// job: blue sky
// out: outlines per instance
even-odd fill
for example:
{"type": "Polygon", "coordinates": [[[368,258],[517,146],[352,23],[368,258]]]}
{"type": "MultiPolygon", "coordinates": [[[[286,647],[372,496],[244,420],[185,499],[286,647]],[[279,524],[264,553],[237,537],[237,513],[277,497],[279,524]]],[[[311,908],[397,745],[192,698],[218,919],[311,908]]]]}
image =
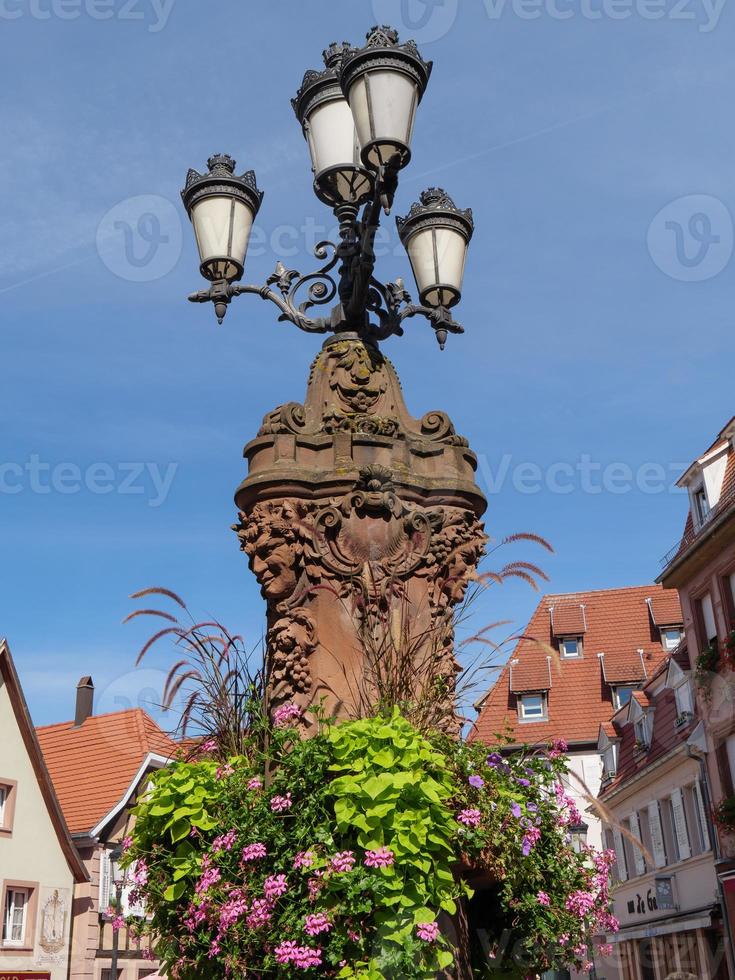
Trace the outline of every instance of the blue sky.
{"type": "MultiPolygon", "coordinates": [[[[155,584],[173,588],[199,613],[214,614],[256,644],[262,632],[264,606],[231,530],[233,491],[245,474],[241,451],[268,409],[303,397],[308,364],[321,342],[274,318],[272,308],[243,297],[217,329],[210,309],[187,304],[186,295],[200,286],[193,240],[177,196],[188,166],[202,167],[211,152],[230,152],[242,168],[254,167],[266,195],[245,279],[262,282],[280,256],[288,266],[311,269],[305,246],[314,229],[332,230],[332,215],[313,197],[306,148],[289,103],[306,68],[319,65],[321,49],[334,39],[358,41],[375,21],[392,22],[436,64],[418,119],[411,168],[402,175],[395,211],[403,214],[424,187],[439,183],[477,219],[460,316],[468,331],[440,354],[428,327],[414,319],[405,338],[387,343],[414,415],[443,408],[481,457],[480,482],[490,497],[486,526],[495,539],[522,529],[544,534],[557,551],[543,560],[554,592],[652,582],[683,525],[685,498],[667,487],[732,414],[733,280],[735,13],[723,0],[444,0],[429,7],[423,0],[297,0],[202,3],[166,0],[1,0],[3,50],[0,269],[2,392],[0,633],[9,639],[36,723],[70,718],[78,676],[93,674],[102,711],[152,699],[165,661],[152,659],[145,674],[132,671],[146,628],[121,625],[133,590],[155,584]],[[154,213],[154,225],[136,226],[142,213],[154,213]]],[[[476,608],[473,626],[506,617],[523,626],[537,599],[525,586],[509,585],[488,594],[476,608]]],[[[411,275],[390,221],[380,271],[385,279],[411,275]]],[[[507,557],[537,557],[531,548],[515,548],[507,557]]]]}

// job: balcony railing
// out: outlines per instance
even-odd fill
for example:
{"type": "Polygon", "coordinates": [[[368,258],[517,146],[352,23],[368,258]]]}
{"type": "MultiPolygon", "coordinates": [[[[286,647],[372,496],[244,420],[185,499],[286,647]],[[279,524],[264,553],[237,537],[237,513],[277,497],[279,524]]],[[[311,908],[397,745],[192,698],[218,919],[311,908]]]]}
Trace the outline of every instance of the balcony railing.
{"type": "Polygon", "coordinates": [[[660,565],[664,569],[688,549],[690,545],[694,543],[701,534],[735,504],[735,483],[733,483],[721,497],[717,505],[710,509],[703,519],[697,519],[692,527],[687,529],[680,541],[660,560],[660,565]]]}

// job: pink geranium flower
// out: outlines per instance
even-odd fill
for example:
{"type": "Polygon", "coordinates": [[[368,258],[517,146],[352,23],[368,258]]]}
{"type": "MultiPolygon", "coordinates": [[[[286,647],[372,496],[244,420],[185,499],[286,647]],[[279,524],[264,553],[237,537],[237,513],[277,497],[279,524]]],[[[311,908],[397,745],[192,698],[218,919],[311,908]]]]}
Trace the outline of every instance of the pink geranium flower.
{"type": "Polygon", "coordinates": [[[312,867],[315,859],[314,853],[310,851],[296,853],[294,859],[293,866],[295,870],[312,867]]]}
{"type": "Polygon", "coordinates": [[[355,864],[355,857],[353,851],[344,851],[336,853],[330,861],[330,866],[333,871],[338,873],[351,871],[355,864]]]}
{"type": "Polygon", "coordinates": [[[260,843],[255,843],[246,846],[243,850],[241,859],[243,863],[254,861],[263,858],[267,856],[267,850],[264,844],[260,843]]]}
{"type": "Polygon", "coordinates": [[[382,847],[376,850],[370,850],[366,851],[364,862],[365,866],[372,868],[381,868],[393,866],[395,858],[394,854],[388,847],[382,847]]]}
{"type": "Polygon", "coordinates": [[[464,809],[458,814],[456,819],[462,824],[469,827],[477,827],[481,821],[481,813],[478,809],[472,808],[464,809]]]}
{"type": "Polygon", "coordinates": [[[261,789],[263,785],[261,779],[257,777],[252,777],[246,785],[246,788],[251,791],[256,791],[261,789]]]}
{"type": "Polygon", "coordinates": [[[537,899],[540,905],[546,906],[550,906],[550,899],[547,893],[543,891],[539,891],[537,894],[537,899]]]}
{"type": "Polygon", "coordinates": [[[437,922],[432,922],[428,923],[419,923],[416,927],[417,934],[421,940],[428,942],[435,942],[439,934],[439,928],[437,922]]]}
{"type": "Polygon", "coordinates": [[[315,936],[325,932],[329,932],[333,927],[331,922],[325,914],[321,913],[306,915],[304,930],[309,936],[315,936]]]}
{"type": "Polygon", "coordinates": [[[277,813],[283,812],[291,808],[292,804],[291,792],[287,792],[285,796],[277,795],[272,798],[270,802],[270,807],[272,812],[277,813]]]}
{"type": "Polygon", "coordinates": [[[246,919],[246,925],[250,928],[257,929],[267,925],[271,918],[271,905],[266,899],[255,899],[252,904],[251,909],[246,919]]]}
{"type": "Polygon", "coordinates": [[[291,721],[300,719],[302,715],[302,711],[299,706],[290,702],[279,707],[273,714],[273,722],[278,728],[286,725],[291,721]]]}
{"type": "Polygon", "coordinates": [[[277,898],[281,897],[288,889],[287,880],[285,874],[277,874],[279,875],[270,876],[265,879],[264,886],[264,892],[265,898],[269,901],[273,901],[277,898]]]}

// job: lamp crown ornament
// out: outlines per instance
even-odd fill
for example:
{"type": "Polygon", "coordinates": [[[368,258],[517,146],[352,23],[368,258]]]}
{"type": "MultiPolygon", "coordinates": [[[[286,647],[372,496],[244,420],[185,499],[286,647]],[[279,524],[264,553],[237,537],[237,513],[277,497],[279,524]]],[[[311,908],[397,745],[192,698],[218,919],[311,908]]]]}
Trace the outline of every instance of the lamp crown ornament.
{"type": "Polygon", "coordinates": [[[401,70],[412,77],[418,86],[418,100],[420,101],[426,89],[433,67],[433,62],[424,60],[414,40],[401,43],[398,31],[388,25],[376,25],[366,34],[366,43],[364,47],[348,47],[344,52],[342,60],[341,81],[345,93],[354,80],[355,74],[363,70],[371,70],[386,69],[401,70]]]}
{"type": "Polygon", "coordinates": [[[443,212],[461,219],[471,234],[474,229],[474,221],[472,209],[459,209],[450,195],[441,188],[430,188],[420,193],[419,202],[414,203],[406,216],[396,218],[399,234],[407,223],[414,219],[443,212]]]}
{"type": "Polygon", "coordinates": [[[339,43],[333,41],[323,52],[323,57],[326,67],[334,70],[338,69],[341,65],[345,52],[350,50],[351,46],[347,41],[339,43]]]}
{"type": "Polygon", "coordinates": [[[375,25],[366,34],[367,46],[384,46],[397,45],[399,42],[399,34],[397,30],[388,25],[375,25]]]}
{"type": "Polygon", "coordinates": [[[231,174],[235,172],[236,162],[232,157],[227,154],[221,154],[217,153],[207,159],[208,168],[211,174],[219,169],[231,174]]]}

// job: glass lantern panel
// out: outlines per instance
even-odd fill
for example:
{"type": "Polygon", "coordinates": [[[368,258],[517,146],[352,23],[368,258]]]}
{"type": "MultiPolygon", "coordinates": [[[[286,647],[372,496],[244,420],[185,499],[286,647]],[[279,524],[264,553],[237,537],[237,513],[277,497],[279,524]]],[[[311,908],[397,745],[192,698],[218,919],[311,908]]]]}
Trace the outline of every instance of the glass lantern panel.
{"type": "Polygon", "coordinates": [[[308,121],[309,144],[314,172],[318,174],[328,169],[348,164],[359,165],[360,153],[352,113],[346,99],[337,99],[318,106],[310,115],[308,121]]]}
{"type": "Polygon", "coordinates": [[[369,162],[375,167],[387,162],[396,153],[410,149],[418,98],[417,85],[407,76],[402,73],[386,69],[381,69],[367,72],[359,77],[351,87],[349,93],[349,100],[360,142],[363,147],[369,146],[369,162]]]}
{"type": "Polygon", "coordinates": [[[211,270],[216,268],[215,278],[233,279],[241,273],[253,223],[253,212],[241,201],[233,197],[221,196],[205,197],[192,207],[192,221],[202,266],[209,265],[211,270]]]}

